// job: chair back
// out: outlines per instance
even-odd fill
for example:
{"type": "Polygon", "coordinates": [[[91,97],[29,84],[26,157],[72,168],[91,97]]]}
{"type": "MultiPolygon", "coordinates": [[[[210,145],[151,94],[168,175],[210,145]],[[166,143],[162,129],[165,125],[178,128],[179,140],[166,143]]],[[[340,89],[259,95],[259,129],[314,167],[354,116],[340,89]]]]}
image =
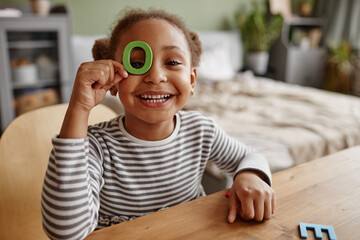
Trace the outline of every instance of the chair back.
{"type": "MultiPolygon", "coordinates": [[[[43,182],[48,163],[50,152],[52,148],[51,138],[60,132],[61,125],[67,108],[67,104],[58,104],[34,110],[23,114],[14,119],[5,130],[0,140],[0,239],[48,239],[42,229],[41,210],[41,195],[43,182]]],[[[98,105],[92,110],[89,120],[89,124],[94,124],[99,122],[109,120],[117,115],[109,108],[103,105],[98,105]]]]}

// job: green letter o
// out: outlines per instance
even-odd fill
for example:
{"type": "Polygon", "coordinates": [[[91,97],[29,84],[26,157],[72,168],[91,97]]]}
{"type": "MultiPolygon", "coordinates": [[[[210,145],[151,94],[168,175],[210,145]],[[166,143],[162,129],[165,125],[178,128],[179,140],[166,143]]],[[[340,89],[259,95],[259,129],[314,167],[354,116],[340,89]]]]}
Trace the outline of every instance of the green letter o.
{"type": "Polygon", "coordinates": [[[123,54],[123,64],[125,68],[129,73],[138,75],[145,74],[151,68],[152,64],[152,51],[150,47],[146,42],[140,41],[133,41],[128,44],[125,48],[123,54]],[[134,48],[137,48],[135,47],[142,48],[145,52],[145,61],[144,66],[138,69],[135,68],[131,66],[130,60],[131,54],[134,48]]]}

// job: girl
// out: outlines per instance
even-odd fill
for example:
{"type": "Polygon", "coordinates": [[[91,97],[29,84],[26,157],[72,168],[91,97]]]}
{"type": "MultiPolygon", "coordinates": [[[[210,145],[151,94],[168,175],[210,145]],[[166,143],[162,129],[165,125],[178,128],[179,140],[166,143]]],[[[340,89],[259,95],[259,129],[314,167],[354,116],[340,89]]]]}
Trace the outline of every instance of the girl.
{"type": "MultiPolygon", "coordinates": [[[[42,198],[42,210],[44,230],[50,238],[83,239],[95,229],[122,222],[204,196],[201,180],[207,161],[212,161],[225,171],[234,176],[234,182],[230,191],[228,222],[233,223],[238,213],[242,219],[260,221],[270,218],[275,206],[275,194],[271,187],[271,175],[266,160],[253,149],[238,142],[229,137],[210,119],[197,112],[180,111],[194,90],[197,79],[196,65],[198,66],[201,50],[201,45],[196,34],[188,30],[179,18],[162,11],[144,11],[135,9],[127,11],[115,27],[109,40],[96,41],[93,50],[94,62],[83,63],[78,69],[70,102],[59,135],[52,139],[53,148],[44,182],[42,198]],[[153,62],[149,71],[141,75],[134,75],[127,73],[122,63],[123,51],[127,44],[134,41],[144,41],[150,46],[153,54],[153,62]],[[123,114],[109,121],[88,127],[87,123],[91,109],[102,101],[106,93],[110,89],[113,94],[118,94],[125,110],[123,114]]],[[[133,67],[143,67],[145,58],[143,51],[136,48],[131,54],[130,62],[133,67]]]]}

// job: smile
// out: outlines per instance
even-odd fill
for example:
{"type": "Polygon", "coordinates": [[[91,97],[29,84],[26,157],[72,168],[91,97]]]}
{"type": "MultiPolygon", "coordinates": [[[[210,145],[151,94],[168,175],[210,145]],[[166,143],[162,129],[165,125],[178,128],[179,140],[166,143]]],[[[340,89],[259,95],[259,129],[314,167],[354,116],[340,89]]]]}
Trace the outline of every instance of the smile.
{"type": "Polygon", "coordinates": [[[144,94],[139,96],[142,100],[147,102],[148,103],[160,103],[164,102],[170,98],[171,98],[172,95],[150,95],[144,94]]]}

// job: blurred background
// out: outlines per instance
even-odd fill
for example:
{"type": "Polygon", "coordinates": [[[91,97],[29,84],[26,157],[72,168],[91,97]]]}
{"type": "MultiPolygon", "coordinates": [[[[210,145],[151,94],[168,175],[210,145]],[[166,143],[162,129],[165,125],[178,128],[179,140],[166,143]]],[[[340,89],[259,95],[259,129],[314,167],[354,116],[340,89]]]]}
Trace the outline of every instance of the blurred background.
{"type": "Polygon", "coordinates": [[[241,49],[240,66],[236,71],[252,70],[256,75],[272,78],[276,80],[360,96],[359,71],[360,28],[360,0],[267,0],[196,0],[171,1],[159,0],[106,0],[102,1],[88,0],[0,0],[0,116],[1,132],[17,115],[39,107],[68,101],[77,67],[81,61],[92,59],[90,50],[94,40],[108,35],[120,11],[127,7],[164,9],[181,17],[190,28],[198,32],[238,32],[241,49]]]}

